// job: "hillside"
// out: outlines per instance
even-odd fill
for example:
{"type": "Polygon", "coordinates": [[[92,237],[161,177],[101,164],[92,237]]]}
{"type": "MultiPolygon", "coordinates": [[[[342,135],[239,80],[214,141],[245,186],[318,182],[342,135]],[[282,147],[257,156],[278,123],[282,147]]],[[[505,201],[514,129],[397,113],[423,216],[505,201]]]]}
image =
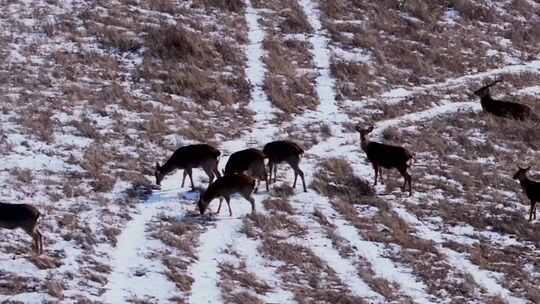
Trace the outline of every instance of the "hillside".
{"type": "MultiPolygon", "coordinates": [[[[0,202],[33,204],[40,210],[45,252],[41,257],[30,254],[30,238],[21,230],[0,229],[0,303],[540,303],[540,221],[528,221],[529,203],[514,175],[519,165],[532,166],[531,177],[540,180],[540,129],[535,122],[498,118],[485,113],[473,91],[496,78],[503,81],[491,89],[495,98],[524,103],[540,116],[540,2],[536,0],[435,0],[380,1],[256,0],[122,0],[106,1],[4,0],[0,17],[0,202]],[[218,215],[199,216],[196,204],[199,194],[180,187],[182,171],[166,177],[159,190],[153,185],[155,162],[163,163],[179,146],[201,142],[210,143],[221,151],[220,170],[232,152],[280,139],[293,139],[305,149],[300,166],[305,173],[308,192],[291,188],[294,176],[288,164],[279,166],[277,183],[255,195],[257,212],[253,216],[248,202],[239,197],[232,198],[232,217],[224,210],[218,215]],[[385,184],[373,185],[374,174],[354,127],[375,125],[369,139],[403,146],[417,154],[410,171],[413,181],[412,197],[401,191],[402,176],[395,170],[383,170],[385,184]]],[[[209,180],[201,169],[194,169],[195,185],[203,192],[209,180]]],[[[217,210],[217,200],[209,208],[217,210]]]]}

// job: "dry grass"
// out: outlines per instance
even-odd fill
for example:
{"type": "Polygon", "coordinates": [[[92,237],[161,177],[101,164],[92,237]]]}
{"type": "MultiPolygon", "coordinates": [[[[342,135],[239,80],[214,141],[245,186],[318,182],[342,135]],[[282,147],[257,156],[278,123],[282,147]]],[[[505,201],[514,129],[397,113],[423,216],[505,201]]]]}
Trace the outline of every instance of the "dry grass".
{"type": "Polygon", "coordinates": [[[329,197],[337,197],[352,204],[356,203],[364,197],[369,197],[375,194],[374,190],[368,182],[354,175],[353,169],[348,162],[343,159],[334,158],[323,161],[319,166],[320,169],[316,172],[311,186],[317,191],[322,194],[329,197]]]}
{"type": "Polygon", "coordinates": [[[297,2],[292,1],[290,7],[281,11],[279,16],[284,19],[279,25],[280,28],[283,33],[309,33],[313,30],[303,10],[297,2]]]}
{"type": "Polygon", "coordinates": [[[517,1],[510,6],[505,7],[506,13],[502,13],[493,6],[468,0],[444,1],[427,1],[414,0],[406,1],[402,11],[398,9],[397,1],[362,2],[342,0],[327,2],[321,7],[325,16],[324,24],[334,42],[346,50],[361,48],[371,54],[371,62],[363,63],[342,63],[334,61],[333,73],[338,80],[337,85],[339,94],[354,100],[360,100],[364,97],[376,96],[380,91],[400,85],[417,85],[443,81],[448,78],[497,67],[504,65],[504,54],[510,55],[512,51],[498,43],[500,38],[508,38],[522,53],[519,58],[526,60],[535,56],[531,46],[538,46],[538,22],[525,23],[528,8],[525,1],[517,1]],[[460,17],[455,20],[459,25],[453,26],[445,24],[448,9],[455,9],[460,17]],[[498,28],[491,25],[505,21],[510,27],[498,28]],[[495,49],[502,54],[488,55],[489,49],[495,49]],[[363,20],[361,25],[347,20],[363,20]],[[486,43],[474,43],[482,40],[486,43]]]}
{"type": "Polygon", "coordinates": [[[210,42],[204,39],[195,32],[181,26],[177,27],[169,25],[166,25],[159,28],[151,30],[146,37],[145,44],[148,49],[148,55],[159,58],[166,61],[173,61],[177,60],[183,62],[196,65],[201,67],[210,66],[212,68],[215,54],[210,42]]]}
{"type": "Polygon", "coordinates": [[[265,294],[270,291],[271,291],[271,287],[265,282],[259,279],[256,274],[247,271],[245,263],[241,262],[238,266],[228,263],[221,263],[219,266],[219,273],[222,281],[221,281],[220,285],[225,292],[231,296],[234,296],[230,294],[235,290],[242,289],[246,289],[251,290],[258,294],[265,294]]]}
{"type": "Polygon", "coordinates": [[[240,0],[200,0],[202,1],[197,1],[203,4],[204,6],[208,7],[219,8],[217,9],[225,10],[232,13],[243,13],[245,9],[245,2],[240,0]]]}

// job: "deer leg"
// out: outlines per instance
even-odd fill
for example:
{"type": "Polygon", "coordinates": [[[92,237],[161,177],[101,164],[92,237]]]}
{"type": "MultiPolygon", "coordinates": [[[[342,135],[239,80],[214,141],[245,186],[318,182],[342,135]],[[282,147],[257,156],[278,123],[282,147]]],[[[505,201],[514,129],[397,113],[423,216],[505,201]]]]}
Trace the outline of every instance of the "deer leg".
{"type": "Polygon", "coordinates": [[[265,169],[263,172],[263,176],[261,177],[263,177],[265,181],[267,193],[269,190],[269,184],[268,175],[265,169]]]}
{"type": "Polygon", "coordinates": [[[378,177],[379,167],[377,164],[373,163],[372,164],[374,171],[375,175],[375,179],[374,186],[378,185],[377,184],[378,177]]]}
{"type": "Polygon", "coordinates": [[[307,189],[305,183],[304,174],[302,170],[297,165],[295,169],[295,180],[293,188],[294,188],[296,184],[296,180],[298,175],[300,176],[302,181],[304,192],[307,192],[307,189]]]}
{"type": "Polygon", "coordinates": [[[187,168],[186,170],[185,168],[185,173],[186,171],[188,175],[191,183],[191,187],[193,191],[195,189],[192,176],[192,168],[187,168]]]}
{"type": "Polygon", "coordinates": [[[219,214],[221,207],[223,198],[220,197],[219,202],[218,209],[216,213],[217,214],[219,214]]]}
{"type": "Polygon", "coordinates": [[[259,185],[261,181],[260,182],[260,178],[257,178],[256,180],[256,184],[254,189],[254,193],[257,193],[259,185]]]}
{"type": "Polygon", "coordinates": [[[242,195],[244,198],[250,202],[252,209],[252,213],[253,215],[256,211],[255,206],[255,199],[248,193],[243,193],[242,195]]]}
{"type": "Polygon", "coordinates": [[[35,249],[35,251],[38,255],[42,254],[43,249],[42,248],[42,236],[39,230],[40,229],[34,228],[32,235],[33,241],[33,245],[35,249]]]}
{"type": "Polygon", "coordinates": [[[230,204],[230,198],[229,196],[225,196],[225,199],[229,209],[230,216],[232,216],[232,210],[230,204]]]}
{"type": "Polygon", "coordinates": [[[186,168],[183,172],[183,176],[181,186],[183,189],[185,181],[187,175],[187,171],[186,168]]]}
{"type": "Polygon", "coordinates": [[[213,163],[213,170],[215,174],[218,178],[221,177],[221,173],[219,172],[218,165],[218,160],[215,160],[213,163]]]}
{"type": "Polygon", "coordinates": [[[33,252],[36,253],[40,252],[39,251],[38,245],[38,241],[34,232],[35,228],[34,224],[30,224],[32,225],[26,225],[23,227],[22,227],[25,232],[32,238],[32,243],[31,247],[33,252]]]}
{"type": "Polygon", "coordinates": [[[34,230],[37,236],[38,240],[38,250],[39,254],[42,254],[43,252],[43,236],[41,232],[38,228],[35,228],[34,230]]]}
{"type": "Polygon", "coordinates": [[[382,167],[379,167],[379,172],[378,176],[379,174],[379,179],[382,185],[383,184],[384,186],[383,174],[382,167]]]}
{"type": "Polygon", "coordinates": [[[209,178],[209,183],[210,185],[213,181],[215,176],[213,171],[214,169],[214,168],[204,164],[203,169],[209,178]]]}
{"type": "Polygon", "coordinates": [[[295,177],[293,185],[293,188],[295,188],[297,180],[297,177],[300,176],[302,181],[304,192],[307,192],[307,189],[305,183],[304,175],[303,171],[299,168],[299,163],[300,159],[298,158],[292,159],[289,163],[293,169],[295,173],[295,177]]]}
{"type": "Polygon", "coordinates": [[[403,186],[402,187],[402,191],[405,192],[405,190],[408,183],[409,187],[409,196],[412,195],[411,177],[408,173],[407,171],[407,167],[406,166],[404,167],[400,167],[399,170],[400,174],[403,176],[404,180],[403,186]]]}
{"type": "Polygon", "coordinates": [[[277,179],[277,163],[274,163],[273,166],[274,176],[274,180],[273,182],[275,183],[277,179]]]}
{"type": "Polygon", "coordinates": [[[533,210],[534,219],[536,219],[536,201],[534,204],[534,212],[533,210]]]}

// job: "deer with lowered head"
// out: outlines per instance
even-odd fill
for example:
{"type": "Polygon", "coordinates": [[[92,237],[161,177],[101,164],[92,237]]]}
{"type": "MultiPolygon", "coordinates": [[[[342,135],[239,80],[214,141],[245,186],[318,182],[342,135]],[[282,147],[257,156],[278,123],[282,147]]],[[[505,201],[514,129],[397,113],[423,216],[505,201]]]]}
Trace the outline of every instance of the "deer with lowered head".
{"type": "Polygon", "coordinates": [[[481,105],[483,110],[488,113],[501,117],[510,118],[518,120],[524,120],[529,119],[538,120],[538,118],[532,111],[528,106],[521,104],[513,102],[499,100],[491,98],[490,89],[489,88],[502,81],[500,79],[492,82],[473,92],[480,98],[481,105]]]}
{"type": "Polygon", "coordinates": [[[265,154],[258,149],[253,148],[249,148],[244,150],[238,151],[231,154],[226,164],[224,171],[224,175],[228,175],[240,173],[246,173],[253,178],[257,179],[257,184],[255,188],[255,194],[262,179],[266,184],[266,190],[269,191],[268,177],[265,165],[265,154]]]}
{"type": "Polygon", "coordinates": [[[255,213],[255,200],[252,196],[255,186],[255,179],[241,173],[237,173],[239,174],[225,175],[217,178],[214,182],[210,184],[205,192],[201,195],[197,204],[201,215],[203,215],[211,201],[219,197],[219,204],[217,212],[219,214],[221,208],[222,200],[225,199],[229,209],[230,216],[232,216],[232,211],[230,205],[230,196],[234,194],[239,194],[251,203],[252,213],[255,213]]]}
{"type": "Polygon", "coordinates": [[[285,162],[289,164],[292,168],[294,170],[295,176],[293,184],[293,188],[295,188],[298,176],[300,176],[302,181],[304,191],[307,192],[303,171],[299,168],[299,164],[304,151],[299,145],[291,141],[281,140],[279,141],[275,141],[268,143],[264,146],[263,151],[264,155],[268,158],[268,168],[270,175],[270,182],[272,182],[272,172],[274,172],[274,182],[276,181],[277,171],[277,165],[280,163],[285,162]]]}
{"type": "Polygon", "coordinates": [[[369,161],[372,165],[375,173],[375,178],[374,185],[377,185],[377,181],[380,177],[382,183],[382,173],[382,168],[387,168],[389,169],[396,168],[404,178],[404,182],[402,187],[402,191],[405,191],[407,183],[409,187],[409,197],[412,193],[412,180],[411,176],[407,171],[408,167],[410,166],[409,161],[414,159],[414,154],[403,147],[374,142],[367,139],[367,135],[375,128],[372,125],[365,129],[358,125],[354,128],[360,134],[361,146],[362,149],[366,154],[369,161]]]}
{"type": "Polygon", "coordinates": [[[181,187],[184,187],[186,176],[189,176],[192,189],[194,189],[194,185],[192,177],[192,168],[202,168],[209,178],[210,183],[213,181],[215,176],[221,176],[218,170],[218,165],[219,157],[221,154],[217,149],[207,144],[195,144],[181,147],[177,149],[164,165],[160,166],[160,164],[156,163],[155,175],[156,179],[156,183],[159,187],[161,182],[166,175],[177,169],[184,169],[181,187]]]}
{"type": "Polygon", "coordinates": [[[524,168],[518,167],[518,171],[514,174],[513,178],[519,180],[521,186],[526,195],[531,202],[529,213],[529,222],[536,218],[536,203],[540,201],[540,182],[532,180],[527,177],[527,173],[531,167],[524,168]]]}
{"type": "Polygon", "coordinates": [[[9,204],[0,202],[0,228],[11,229],[22,228],[26,233],[32,237],[32,248],[35,253],[39,254],[43,253],[43,238],[38,226],[38,222],[41,215],[39,211],[34,206],[26,204],[9,204]]]}

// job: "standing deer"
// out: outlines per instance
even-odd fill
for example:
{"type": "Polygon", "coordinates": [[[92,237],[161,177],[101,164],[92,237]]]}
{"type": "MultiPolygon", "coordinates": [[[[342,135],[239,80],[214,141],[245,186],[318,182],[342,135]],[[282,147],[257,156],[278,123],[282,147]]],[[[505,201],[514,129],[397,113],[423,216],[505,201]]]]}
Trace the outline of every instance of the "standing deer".
{"type": "MultiPolygon", "coordinates": [[[[389,145],[370,141],[368,141],[366,137],[373,129],[373,125],[365,129],[361,128],[360,125],[355,126],[355,130],[360,133],[361,147],[366,154],[368,159],[371,163],[375,172],[375,180],[374,185],[377,185],[377,181],[379,177],[379,173],[382,173],[382,167],[390,169],[392,168],[396,168],[404,178],[404,182],[401,190],[404,191],[407,184],[409,185],[409,196],[412,195],[412,180],[411,176],[407,171],[410,160],[414,159],[414,155],[415,154],[402,147],[389,145]]],[[[382,174],[380,178],[382,183],[382,174]]]]}
{"type": "Polygon", "coordinates": [[[181,187],[184,187],[186,176],[189,176],[192,189],[194,189],[194,185],[192,177],[192,168],[202,168],[209,178],[210,183],[213,181],[215,176],[221,176],[218,170],[218,160],[221,153],[215,148],[206,144],[196,144],[181,147],[176,150],[163,166],[160,166],[157,162],[155,171],[156,183],[159,186],[164,177],[176,169],[184,169],[181,187]]]}
{"type": "Polygon", "coordinates": [[[523,190],[528,198],[530,199],[531,203],[529,214],[529,222],[536,218],[536,203],[540,201],[540,182],[531,180],[527,177],[527,173],[531,167],[524,168],[518,167],[518,171],[514,174],[513,178],[518,179],[523,190]]]}
{"type": "Polygon", "coordinates": [[[37,226],[38,226],[38,222],[41,215],[39,211],[34,206],[26,204],[8,204],[0,202],[0,228],[11,229],[22,228],[26,233],[32,237],[32,250],[38,254],[43,254],[43,238],[41,233],[37,226]]]}
{"type": "Polygon", "coordinates": [[[197,204],[201,215],[203,215],[211,201],[219,197],[219,204],[217,212],[219,214],[223,198],[225,199],[229,209],[230,216],[232,216],[232,211],[230,205],[230,196],[233,194],[238,193],[251,203],[252,213],[255,213],[255,199],[250,195],[253,193],[255,185],[255,179],[246,175],[239,173],[241,174],[226,175],[217,178],[216,181],[210,184],[205,192],[200,198],[197,204]]]}
{"type": "Polygon", "coordinates": [[[238,151],[230,155],[224,170],[224,175],[228,175],[247,172],[247,175],[257,179],[257,184],[255,188],[255,194],[262,179],[266,184],[266,190],[269,191],[268,177],[264,161],[266,155],[261,151],[254,148],[250,148],[244,150],[238,151]]]}
{"type": "Polygon", "coordinates": [[[272,179],[272,172],[274,172],[274,182],[276,181],[277,171],[277,164],[284,162],[288,163],[294,171],[295,175],[293,186],[295,188],[298,176],[300,176],[302,181],[304,191],[307,192],[303,171],[299,167],[299,163],[304,151],[299,145],[293,142],[289,141],[274,141],[266,144],[263,149],[263,152],[269,160],[268,163],[268,167],[270,175],[270,183],[272,179]]]}
{"type": "Polygon", "coordinates": [[[496,80],[488,84],[473,92],[480,98],[481,106],[484,111],[500,117],[512,118],[518,120],[532,119],[538,121],[538,118],[532,111],[528,106],[521,104],[513,102],[498,100],[494,99],[491,97],[489,88],[502,81],[500,80],[496,80]]]}

